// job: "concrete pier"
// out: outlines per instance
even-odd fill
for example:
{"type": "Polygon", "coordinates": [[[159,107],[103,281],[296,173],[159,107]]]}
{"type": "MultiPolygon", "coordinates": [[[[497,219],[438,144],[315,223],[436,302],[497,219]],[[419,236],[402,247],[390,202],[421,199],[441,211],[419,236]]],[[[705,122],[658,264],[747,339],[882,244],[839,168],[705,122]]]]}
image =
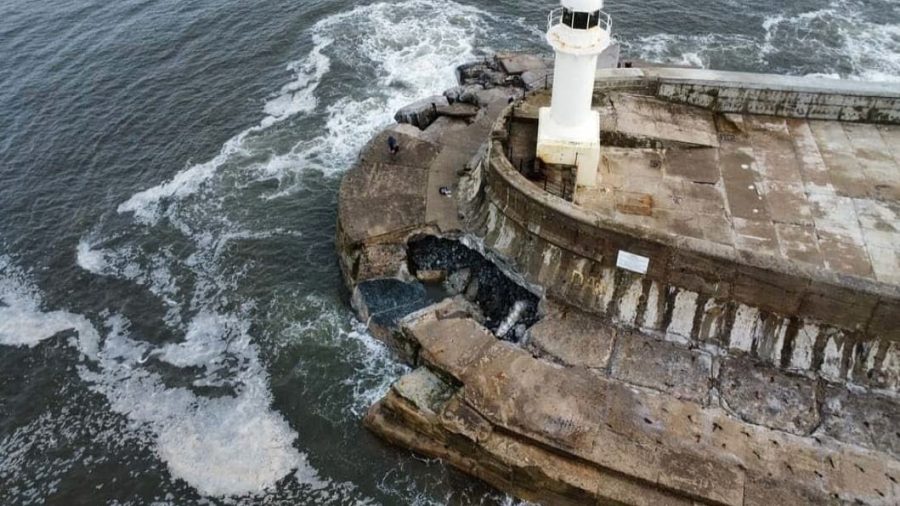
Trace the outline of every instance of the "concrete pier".
{"type": "Polygon", "coordinates": [[[542,59],[511,53],[461,70],[461,88],[447,92],[455,100],[465,95],[467,107],[431,109],[435,117],[389,128],[369,145],[341,185],[338,247],[345,279],[362,314],[374,282],[385,279],[446,290],[446,300],[416,305],[408,315],[372,329],[414,366],[369,413],[365,423],[388,441],[436,457],[522,498],[547,504],[898,504],[900,497],[900,209],[900,91],[883,85],[679,69],[609,69],[598,72],[593,105],[602,116],[600,185],[589,189],[571,185],[571,177],[535,163],[537,110],[549,101],[547,90],[533,89],[521,76],[548,74],[542,59]],[[485,280],[472,276],[472,256],[481,256],[519,290],[539,301],[538,318],[520,322],[513,342],[496,337],[488,313],[506,315],[501,293],[484,306],[485,280]],[[423,268],[422,237],[450,238],[472,251],[463,262],[457,249],[423,268]],[[401,152],[393,157],[385,148],[388,134],[400,140],[401,152]]]}

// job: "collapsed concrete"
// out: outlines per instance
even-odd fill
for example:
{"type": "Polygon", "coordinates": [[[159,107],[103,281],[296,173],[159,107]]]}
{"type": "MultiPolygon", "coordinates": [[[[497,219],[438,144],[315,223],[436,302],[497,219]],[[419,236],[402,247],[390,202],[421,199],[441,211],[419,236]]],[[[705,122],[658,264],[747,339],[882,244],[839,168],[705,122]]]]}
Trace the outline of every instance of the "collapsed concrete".
{"type": "MultiPolygon", "coordinates": [[[[447,91],[448,107],[462,103],[478,110],[461,116],[445,108],[428,126],[397,125],[375,138],[342,182],[338,237],[339,261],[360,316],[416,370],[398,381],[367,416],[365,425],[392,443],[438,458],[521,498],[547,504],[891,504],[900,503],[900,423],[897,288],[871,275],[836,274],[758,252],[746,255],[676,230],[654,231],[652,226],[673,213],[658,211],[654,201],[628,200],[637,189],[614,187],[612,203],[579,191],[571,203],[559,198],[511,159],[529,157],[532,111],[547,95],[531,91],[527,100],[509,106],[509,97],[522,96],[525,73],[550,72],[536,56],[503,55],[460,69],[460,87],[447,91]],[[618,267],[616,252],[628,251],[651,259],[644,274],[618,267]],[[387,134],[399,139],[404,149],[395,157],[382,147],[387,134]],[[607,203],[615,215],[589,214],[607,203]]],[[[660,120],[656,99],[692,103],[665,110],[695,118],[708,113],[690,108],[770,108],[784,112],[797,91],[760,92],[763,77],[745,77],[757,91],[746,93],[732,75],[687,71],[625,69],[604,74],[597,95],[616,108],[602,135],[652,190],[683,176],[704,191],[730,191],[729,174],[710,170],[708,161],[681,160],[685,174],[667,174],[680,151],[708,153],[741,139],[741,133],[702,137],[704,130],[688,131],[660,120]],[[721,89],[719,101],[702,106],[695,90],[721,89]],[[649,124],[639,114],[657,118],[649,124]]],[[[870,94],[869,103],[887,109],[866,112],[866,117],[889,119],[900,97],[881,97],[879,89],[831,90],[803,83],[811,105],[784,114],[806,113],[844,93],[870,94]]],[[[893,206],[890,186],[873,185],[874,206],[893,206]]],[[[762,164],[744,147],[742,178],[762,164]]],[[[843,105],[814,113],[849,117],[854,112],[843,105]]],[[[897,219],[881,213],[880,227],[900,228],[897,219]]],[[[735,211],[724,206],[714,211],[730,219],[735,211]]],[[[894,136],[900,127],[880,126],[885,135],[894,136]]],[[[701,199],[693,193],[682,193],[689,203],[701,199]]]]}

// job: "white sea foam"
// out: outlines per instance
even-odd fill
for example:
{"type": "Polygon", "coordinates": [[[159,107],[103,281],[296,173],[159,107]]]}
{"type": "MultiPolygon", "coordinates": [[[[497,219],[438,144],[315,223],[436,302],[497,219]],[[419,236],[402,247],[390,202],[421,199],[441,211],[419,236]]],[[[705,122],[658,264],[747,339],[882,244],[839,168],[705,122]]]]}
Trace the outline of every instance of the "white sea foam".
{"type": "Polygon", "coordinates": [[[186,345],[165,347],[157,352],[178,366],[203,365],[213,368],[231,354],[241,365],[230,372],[229,383],[236,385],[236,394],[212,398],[200,396],[188,389],[166,387],[161,377],[142,366],[155,352],[148,344],[130,339],[127,321],[119,315],[108,320],[110,331],[98,357],[99,373],[84,367],[80,372],[93,388],[106,396],[113,410],[126,415],[138,431],[150,430],[153,435],[156,451],[174,477],[184,480],[203,494],[213,496],[245,495],[264,492],[293,471],[299,480],[319,485],[322,481],[303,455],[292,446],[297,435],[283,417],[272,410],[267,375],[258,360],[256,351],[239,320],[234,317],[204,314],[191,323],[186,345]],[[230,333],[236,338],[222,347],[222,339],[230,333]]]}
{"type": "Polygon", "coordinates": [[[791,61],[791,67],[775,71],[815,76],[874,81],[900,81],[900,24],[885,24],[882,20],[869,18],[864,3],[859,0],[833,0],[825,7],[805,12],[790,11],[791,5],[785,5],[786,11],[765,18],[761,26],[762,34],[758,37],[742,34],[724,34],[716,33],[697,35],[661,33],[643,37],[625,44],[643,59],[690,66],[728,68],[736,67],[769,69],[779,67],[779,61],[791,61]]]}
{"type": "MultiPolygon", "coordinates": [[[[331,349],[334,363],[344,362],[352,366],[353,375],[334,379],[341,387],[345,395],[335,396],[333,390],[329,390],[327,396],[321,399],[319,407],[331,419],[360,419],[372,404],[381,399],[397,379],[410,370],[406,365],[398,361],[390,349],[371,335],[364,325],[351,316],[338,302],[311,295],[291,294],[291,301],[286,303],[292,306],[299,306],[300,314],[278,337],[279,341],[273,344],[278,347],[294,346],[307,346],[331,349]]],[[[305,374],[316,374],[320,366],[317,362],[308,363],[301,357],[296,365],[297,370],[305,374]]]]}
{"type": "Polygon", "coordinates": [[[382,2],[359,6],[348,12],[327,18],[313,27],[314,41],[333,41],[334,56],[357,68],[367,69],[365,75],[374,78],[367,90],[371,95],[364,97],[341,97],[328,106],[326,126],[321,136],[297,145],[291,154],[303,163],[328,173],[334,173],[346,169],[362,146],[377,130],[390,123],[396,110],[408,103],[431,93],[439,93],[455,83],[455,68],[460,64],[476,58],[475,41],[489,30],[484,12],[452,1],[440,3],[424,0],[409,0],[400,2],[382,2]]]}
{"type": "MultiPolygon", "coordinates": [[[[455,66],[475,58],[475,40],[487,32],[486,16],[481,10],[452,2],[439,3],[428,0],[407,0],[400,2],[382,2],[365,5],[323,19],[309,30],[314,47],[306,57],[288,65],[296,77],[264,105],[265,117],[260,123],[229,140],[212,160],[186,168],[169,181],[134,195],[118,207],[119,213],[132,213],[140,222],[155,224],[163,212],[165,202],[179,200],[195,194],[226,165],[251,181],[283,179],[310,169],[332,174],[345,170],[374,132],[391,122],[395,111],[404,105],[430,93],[438,93],[455,83],[455,66]],[[304,123],[317,122],[322,126],[298,133],[299,139],[290,150],[273,153],[260,163],[253,155],[273,150],[266,140],[268,128],[299,115],[306,117],[304,123]],[[330,90],[320,90],[320,83],[332,68],[334,60],[352,66],[358,73],[355,79],[369,81],[342,86],[339,82],[330,90]],[[367,95],[359,95],[359,87],[366,84],[367,95]]],[[[280,189],[274,196],[287,195],[291,190],[280,189]]]]}
{"type": "MultiPolygon", "coordinates": [[[[257,241],[294,233],[280,228],[260,229],[258,222],[246,223],[240,204],[258,180],[287,179],[311,169],[331,174],[347,168],[364,142],[405,103],[453,85],[455,65],[474,58],[475,39],[488,28],[482,12],[459,4],[409,0],[368,4],[324,19],[309,30],[314,49],[289,66],[295,77],[264,104],[262,121],[226,142],[215,158],[187,168],[166,182],[132,196],[118,207],[118,213],[134,215],[134,222],[126,228],[105,233],[99,228],[80,241],[75,255],[79,267],[96,275],[130,281],[149,290],[170,306],[164,321],[178,341],[156,345],[142,340],[123,314],[108,318],[106,335],[91,364],[78,370],[91,389],[103,394],[115,412],[126,416],[134,434],[142,435],[171,473],[206,496],[265,496],[278,483],[289,479],[318,492],[317,497],[353,497],[346,485],[320,478],[294,444],[298,433],[273,409],[269,381],[249,324],[256,317],[254,301],[238,294],[253,260],[232,261],[230,246],[239,241],[257,241]],[[319,85],[338,62],[360,72],[350,78],[370,85],[360,95],[361,83],[340,80],[326,90],[319,85]],[[146,238],[159,232],[181,234],[178,245],[163,244],[149,252],[146,238]],[[285,120],[303,115],[301,131],[285,120]],[[217,389],[217,395],[203,395],[205,388],[217,389]],[[176,375],[176,387],[166,374],[176,375]]],[[[287,323],[288,334],[296,335],[304,325],[324,325],[337,357],[356,371],[335,384],[345,395],[338,400],[322,399],[322,404],[333,403],[337,416],[358,418],[407,369],[361,327],[351,325],[346,311],[320,301],[312,322],[287,323]]]]}
{"type": "Polygon", "coordinates": [[[248,140],[259,133],[299,113],[312,111],[317,103],[315,93],[321,79],[330,69],[330,61],[321,51],[329,45],[328,41],[323,41],[303,61],[289,63],[288,69],[294,72],[294,80],[282,87],[281,91],[267,102],[264,108],[266,115],[259,124],[244,131],[227,141],[216,156],[207,162],[191,166],[175,175],[171,180],[162,184],[136,194],[118,207],[118,213],[132,212],[137,219],[145,223],[155,223],[159,218],[161,201],[165,199],[178,199],[195,193],[225,164],[236,156],[249,154],[251,147],[248,140]]]}
{"type": "Polygon", "coordinates": [[[851,67],[851,72],[832,70],[837,67],[824,68],[810,73],[814,75],[874,81],[900,82],[900,24],[886,24],[880,19],[865,18],[865,6],[860,0],[832,0],[827,7],[799,14],[780,14],[768,17],[763,24],[765,36],[761,51],[763,55],[771,55],[792,48],[796,51],[811,51],[836,65],[845,65],[851,67]]]}
{"type": "Polygon", "coordinates": [[[63,311],[41,312],[42,301],[38,291],[29,281],[26,273],[16,267],[8,256],[0,256],[0,312],[0,345],[34,347],[43,341],[63,332],[74,331],[73,342],[84,355],[91,357],[95,356],[98,348],[100,337],[90,322],[82,316],[63,311]]]}
{"type": "MultiPolygon", "coordinates": [[[[107,320],[109,330],[100,346],[100,334],[84,316],[61,311],[42,312],[39,292],[29,281],[26,273],[16,269],[8,257],[0,257],[0,344],[11,346],[33,346],[63,331],[74,330],[78,336],[70,342],[91,363],[79,367],[79,374],[92,389],[105,395],[113,411],[125,415],[134,426],[136,434],[148,434],[157,454],[175,478],[184,480],[205,495],[226,497],[264,492],[292,472],[298,482],[321,488],[325,483],[293,444],[296,434],[284,418],[272,410],[267,374],[259,360],[257,348],[252,344],[246,320],[237,316],[203,312],[190,321],[184,342],[157,347],[130,338],[128,322],[119,315],[107,320]],[[186,388],[168,388],[160,375],[145,367],[147,361],[159,359],[180,368],[201,367],[206,373],[195,381],[195,386],[222,386],[232,388],[235,394],[215,397],[201,396],[186,388]],[[225,370],[225,361],[232,364],[225,370]]],[[[106,263],[97,261],[94,254],[81,255],[88,265],[104,270],[106,263]]]]}

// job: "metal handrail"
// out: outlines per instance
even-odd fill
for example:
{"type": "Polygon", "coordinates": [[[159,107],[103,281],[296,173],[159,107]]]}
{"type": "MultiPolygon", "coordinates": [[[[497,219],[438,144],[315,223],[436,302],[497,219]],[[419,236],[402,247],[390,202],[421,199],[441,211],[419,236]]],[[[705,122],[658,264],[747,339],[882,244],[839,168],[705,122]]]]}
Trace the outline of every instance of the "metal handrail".
{"type": "MultiPolygon", "coordinates": [[[[558,7],[550,12],[548,16],[548,31],[557,25],[563,25],[575,29],[585,29],[588,27],[576,27],[574,21],[575,17],[573,14],[571,23],[565,23],[563,19],[563,14],[566,9],[563,7],[558,7]]],[[[599,11],[600,17],[598,27],[608,32],[611,32],[612,26],[612,20],[610,15],[603,11],[599,11]]]]}

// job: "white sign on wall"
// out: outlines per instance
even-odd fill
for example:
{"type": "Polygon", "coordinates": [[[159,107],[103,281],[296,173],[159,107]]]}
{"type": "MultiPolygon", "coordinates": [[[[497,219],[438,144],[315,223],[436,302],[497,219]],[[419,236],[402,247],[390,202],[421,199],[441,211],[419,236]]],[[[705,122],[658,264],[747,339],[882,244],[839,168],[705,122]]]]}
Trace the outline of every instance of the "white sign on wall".
{"type": "Polygon", "coordinates": [[[623,251],[618,251],[617,267],[626,270],[640,274],[645,275],[649,268],[650,258],[623,251]]]}

